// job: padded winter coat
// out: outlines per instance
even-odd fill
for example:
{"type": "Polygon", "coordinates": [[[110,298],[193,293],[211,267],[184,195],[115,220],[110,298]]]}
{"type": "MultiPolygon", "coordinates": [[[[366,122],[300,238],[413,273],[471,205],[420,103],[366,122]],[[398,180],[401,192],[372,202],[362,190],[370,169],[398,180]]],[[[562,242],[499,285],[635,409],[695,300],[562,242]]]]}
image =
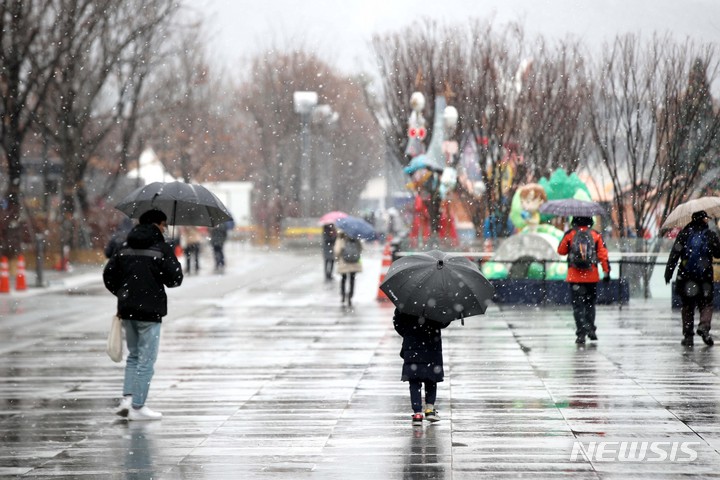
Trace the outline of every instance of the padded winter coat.
{"type": "Polygon", "coordinates": [[[401,377],[402,381],[416,380],[442,382],[444,377],[441,330],[448,325],[428,319],[403,313],[396,309],[393,320],[393,324],[397,333],[403,337],[402,347],[400,355],[404,360],[401,377]]]}
{"type": "Polygon", "coordinates": [[[183,278],[182,268],[170,246],[166,243],[160,230],[154,225],[138,225],[131,230],[125,243],[109,260],[103,271],[103,278],[106,288],[117,297],[117,315],[123,319],[160,322],[167,313],[167,298],[164,287],[176,287],[182,284],[183,278]]]}
{"type": "MultiPolygon", "coordinates": [[[[568,271],[566,281],[570,283],[597,283],[600,279],[597,263],[589,269],[579,269],[568,265],[568,271]]],[[[605,245],[602,237],[597,231],[590,229],[591,234],[595,242],[598,261],[599,261],[605,274],[610,274],[610,265],[608,259],[608,251],[605,245]]],[[[557,249],[558,254],[563,255],[567,255],[570,251],[570,246],[575,235],[577,229],[571,229],[565,233],[557,249]]],[[[586,230],[590,227],[580,225],[579,230],[586,230]]]]}

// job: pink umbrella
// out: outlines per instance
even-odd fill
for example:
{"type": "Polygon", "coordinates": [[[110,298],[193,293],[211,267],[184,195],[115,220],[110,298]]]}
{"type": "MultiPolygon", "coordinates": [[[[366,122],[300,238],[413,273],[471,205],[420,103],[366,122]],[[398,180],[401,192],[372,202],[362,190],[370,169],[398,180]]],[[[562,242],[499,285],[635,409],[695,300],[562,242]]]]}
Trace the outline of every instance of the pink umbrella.
{"type": "Polygon", "coordinates": [[[323,215],[319,220],[319,224],[321,225],[334,224],[338,219],[348,217],[348,214],[340,211],[332,211],[323,215]]]}

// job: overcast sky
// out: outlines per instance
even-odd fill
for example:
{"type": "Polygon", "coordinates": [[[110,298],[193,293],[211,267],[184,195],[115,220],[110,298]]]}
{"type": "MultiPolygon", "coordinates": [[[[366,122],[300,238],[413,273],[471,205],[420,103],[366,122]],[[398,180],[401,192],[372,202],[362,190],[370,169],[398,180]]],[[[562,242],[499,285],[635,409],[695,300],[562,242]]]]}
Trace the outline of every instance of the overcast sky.
{"type": "Polygon", "coordinates": [[[700,41],[710,41],[720,44],[720,0],[304,0],[188,0],[189,4],[204,11],[211,27],[212,55],[230,67],[273,43],[282,46],[300,43],[317,52],[320,57],[337,65],[348,73],[372,69],[369,43],[373,34],[394,31],[424,17],[435,18],[447,23],[464,23],[470,17],[488,18],[494,13],[497,25],[521,19],[530,35],[541,33],[550,38],[564,38],[568,33],[581,37],[590,48],[599,48],[605,39],[614,37],[616,33],[637,32],[648,35],[654,32],[670,32],[680,40],[690,37],[700,41]]]}

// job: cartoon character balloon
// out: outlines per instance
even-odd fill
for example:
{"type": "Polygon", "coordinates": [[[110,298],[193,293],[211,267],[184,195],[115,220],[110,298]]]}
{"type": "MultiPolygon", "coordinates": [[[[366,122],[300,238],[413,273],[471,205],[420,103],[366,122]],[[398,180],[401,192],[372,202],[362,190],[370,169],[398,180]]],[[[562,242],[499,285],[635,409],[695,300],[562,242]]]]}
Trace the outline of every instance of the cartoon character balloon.
{"type": "Polygon", "coordinates": [[[408,134],[409,140],[405,152],[411,159],[421,154],[425,153],[425,149],[424,140],[427,133],[425,120],[422,114],[425,104],[425,96],[420,92],[415,92],[411,95],[410,104],[413,110],[408,121],[408,134]]]}

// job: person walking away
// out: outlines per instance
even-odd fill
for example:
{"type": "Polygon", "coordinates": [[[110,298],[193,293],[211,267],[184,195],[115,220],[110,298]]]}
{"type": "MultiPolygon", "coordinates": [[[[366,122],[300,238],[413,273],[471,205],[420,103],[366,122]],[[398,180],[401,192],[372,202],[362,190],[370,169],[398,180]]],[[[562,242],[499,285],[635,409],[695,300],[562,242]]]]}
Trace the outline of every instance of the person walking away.
{"type": "Polygon", "coordinates": [[[435,404],[437,399],[437,383],[442,382],[444,378],[441,331],[448,325],[425,318],[403,313],[397,308],[394,313],[393,324],[396,331],[403,339],[400,355],[403,359],[401,380],[409,382],[410,397],[412,410],[412,425],[422,425],[423,419],[422,388],[424,384],[425,394],[424,420],[433,423],[440,420],[435,404]]]}
{"type": "Polygon", "coordinates": [[[599,271],[596,263],[600,262],[604,273],[603,281],[610,282],[610,265],[608,259],[608,251],[600,233],[592,229],[593,221],[591,217],[574,217],[571,223],[571,229],[565,233],[557,249],[559,255],[567,255],[568,269],[566,280],[569,284],[571,289],[571,300],[576,327],[576,344],[585,344],[586,336],[591,340],[597,340],[595,320],[597,293],[597,284],[599,280],[599,271]]]}
{"type": "Polygon", "coordinates": [[[158,210],[151,210],[140,215],[138,224],[129,232],[126,243],[113,255],[104,268],[103,278],[106,288],[117,297],[117,315],[123,320],[128,350],[123,388],[123,396],[116,413],[132,421],[159,420],[163,415],[147,407],[146,402],[157,356],[162,318],[167,314],[167,297],[164,289],[180,286],[183,280],[181,266],[171,248],[164,240],[163,233],[166,228],[166,215],[158,210]]]}
{"type": "Polygon", "coordinates": [[[322,240],[322,250],[324,262],[324,271],[326,280],[331,280],[334,266],[334,261],[335,257],[334,250],[334,245],[337,237],[337,233],[334,224],[323,225],[322,240]]]}
{"type": "Polygon", "coordinates": [[[362,272],[361,256],[362,252],[362,245],[360,240],[351,238],[342,230],[338,228],[337,233],[337,238],[333,249],[337,265],[337,272],[342,276],[340,285],[341,301],[344,305],[346,299],[348,307],[352,307],[352,298],[354,294],[355,274],[362,272]],[[349,278],[349,288],[346,295],[346,283],[349,278]]]}
{"type": "Polygon", "coordinates": [[[128,234],[134,225],[132,219],[128,218],[124,218],[113,234],[105,248],[104,253],[107,259],[111,258],[116,251],[121,247],[126,240],[128,234]]]}
{"type": "Polygon", "coordinates": [[[195,265],[195,273],[198,274],[200,268],[199,259],[201,247],[201,243],[203,242],[203,236],[198,227],[192,226],[187,226],[182,229],[185,244],[184,251],[186,259],[186,272],[191,275],[192,271],[192,266],[195,265]]]}
{"type": "Polygon", "coordinates": [[[706,345],[711,346],[715,343],[710,334],[713,306],[714,293],[713,276],[713,257],[720,258],[720,239],[708,226],[709,217],[705,211],[699,211],[692,214],[692,220],[681,231],[677,236],[672,248],[665,271],[665,278],[666,284],[670,283],[674,271],[679,262],[675,288],[682,302],[681,313],[683,339],[680,344],[690,347],[694,345],[694,310],[698,308],[700,317],[697,333],[703,340],[706,345]]]}
{"type": "Polygon", "coordinates": [[[225,266],[224,245],[227,239],[228,231],[233,227],[230,227],[229,222],[225,222],[211,229],[210,242],[213,250],[215,265],[215,273],[224,273],[225,266]]]}

